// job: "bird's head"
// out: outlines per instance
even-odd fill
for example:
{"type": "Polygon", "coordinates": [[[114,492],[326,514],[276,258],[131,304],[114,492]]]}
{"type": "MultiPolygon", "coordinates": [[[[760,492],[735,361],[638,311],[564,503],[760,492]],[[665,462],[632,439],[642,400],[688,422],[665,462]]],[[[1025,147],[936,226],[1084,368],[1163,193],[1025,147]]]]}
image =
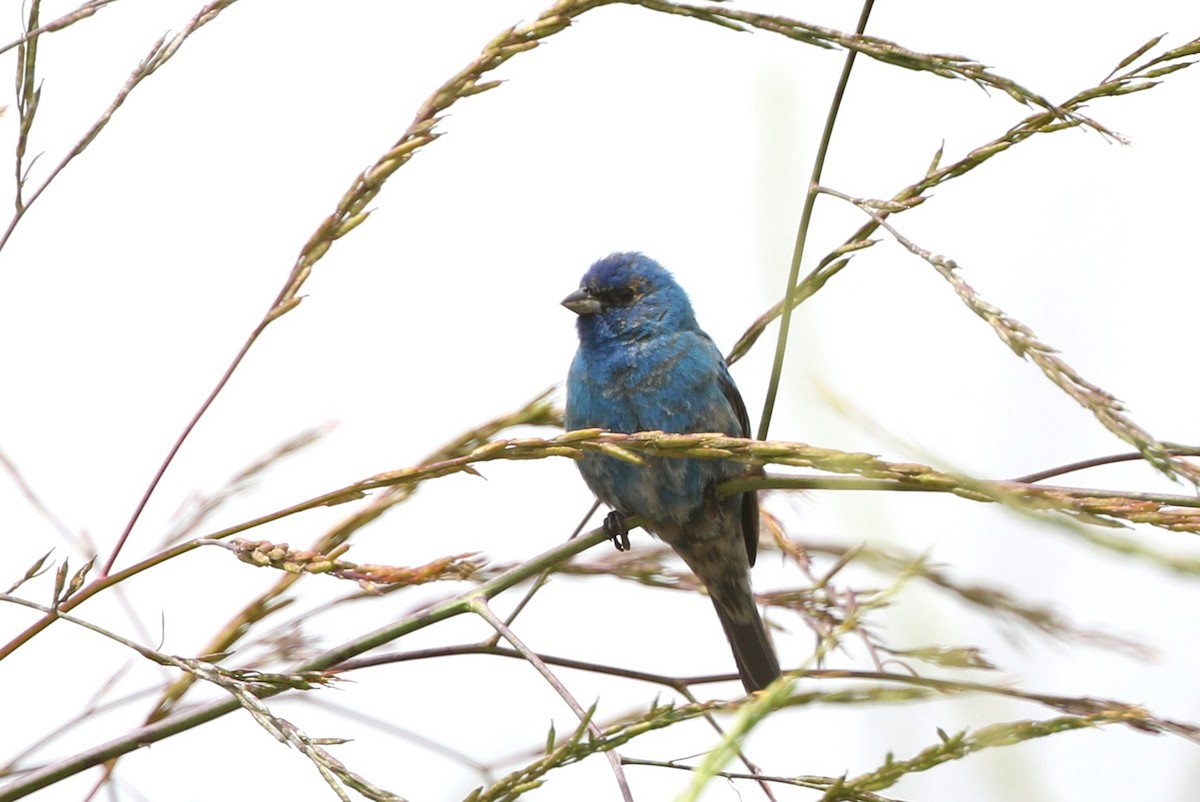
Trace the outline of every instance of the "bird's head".
{"type": "Polygon", "coordinates": [[[620,340],[628,341],[698,328],[688,297],[669,272],[652,259],[636,252],[613,254],[593,264],[583,277],[580,288],[561,301],[564,306],[579,315],[578,326],[581,339],[592,341],[620,340]]]}

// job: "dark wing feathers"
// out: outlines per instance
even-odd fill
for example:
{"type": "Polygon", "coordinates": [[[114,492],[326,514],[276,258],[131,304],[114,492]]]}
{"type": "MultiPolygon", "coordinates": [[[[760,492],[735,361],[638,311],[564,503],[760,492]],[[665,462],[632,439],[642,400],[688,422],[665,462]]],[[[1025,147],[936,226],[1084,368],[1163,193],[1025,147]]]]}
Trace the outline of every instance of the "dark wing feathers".
{"type": "MultiPolygon", "coordinates": [[[[759,535],[759,514],[757,492],[742,493],[741,515],[742,519],[742,532],[750,566],[755,565],[759,535]]],[[[743,437],[751,437],[750,425],[747,411],[743,400],[726,369],[720,371],[719,384],[722,393],[735,412],[741,429],[737,434],[743,437]]]]}

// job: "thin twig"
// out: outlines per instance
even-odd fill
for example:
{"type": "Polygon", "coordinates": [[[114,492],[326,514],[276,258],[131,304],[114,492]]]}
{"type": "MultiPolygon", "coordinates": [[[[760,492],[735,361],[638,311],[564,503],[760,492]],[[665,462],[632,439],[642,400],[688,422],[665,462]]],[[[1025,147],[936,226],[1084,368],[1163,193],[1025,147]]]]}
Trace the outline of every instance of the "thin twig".
{"type": "Polygon", "coordinates": [[[1080,405],[1089,410],[1104,427],[1121,439],[1138,448],[1144,459],[1168,477],[1187,479],[1200,488],[1200,468],[1173,456],[1170,449],[1124,414],[1124,407],[1113,395],[1085,379],[1060,356],[1057,350],[1041,342],[1031,329],[985,300],[963,279],[958,264],[953,260],[925,249],[903,235],[868,203],[828,189],[821,190],[847,201],[859,208],[889,233],[905,248],[926,261],[948,282],[965,305],[993,328],[997,335],[1017,356],[1031,360],[1046,377],[1080,405]]]}
{"type": "MultiPolygon", "coordinates": [[[[1145,458],[1141,452],[1129,452],[1120,454],[1091,458],[1045,469],[1008,480],[1014,483],[1027,484],[1034,484],[1049,478],[1087,469],[1124,462],[1137,461],[1145,458]]],[[[1166,452],[1172,456],[1185,456],[1200,457],[1200,448],[1178,448],[1167,445],[1166,452]]],[[[1172,503],[1185,503],[1182,501],[1176,501],[1172,503]]]]}
{"type": "MultiPolygon", "coordinates": [[[[584,710],[571,693],[538,656],[524,644],[522,640],[492,611],[484,596],[475,596],[471,608],[486,621],[530,663],[572,710],[582,723],[599,741],[603,741],[604,735],[592,720],[592,713],[584,710]]],[[[614,774],[624,800],[632,802],[633,798],[618,754],[613,750],[604,750],[614,774]]]]}
{"type": "MultiPolygon", "coordinates": [[[[581,537],[561,545],[468,592],[344,643],[290,669],[289,675],[306,675],[327,670],[396,639],[472,610],[473,599],[481,596],[487,598],[536,576],[547,567],[570,558],[586,549],[608,540],[607,534],[601,527],[581,537]]],[[[242,706],[237,700],[226,699],[198,705],[127,733],[118,738],[57,762],[52,765],[28,773],[0,791],[0,802],[11,802],[88,769],[224,716],[242,706]]],[[[255,689],[254,693],[261,700],[283,693],[283,687],[267,685],[255,689]]],[[[25,600],[0,595],[0,600],[28,604],[25,600]]]]}
{"type": "MultiPolygon", "coordinates": [[[[27,177],[21,166],[20,156],[24,151],[24,138],[19,146],[17,163],[18,175],[17,210],[0,238],[0,250],[3,249],[27,211],[65,168],[94,141],[136,87],[172,58],[186,40],[201,27],[215,19],[217,15],[237,0],[213,0],[197,13],[182,30],[168,41],[165,35],[157,40],[127,80],[110,105],[77,142],[26,201],[22,199],[21,192],[27,177]]],[[[35,108],[41,90],[33,90],[32,56],[38,38],[30,33],[27,41],[19,46],[31,54],[26,56],[25,95],[32,100],[35,108]]],[[[22,137],[27,136],[28,131],[23,118],[22,137]]],[[[36,27],[36,16],[31,14],[30,20],[36,27]]],[[[110,566],[106,565],[103,574],[110,566]]]]}

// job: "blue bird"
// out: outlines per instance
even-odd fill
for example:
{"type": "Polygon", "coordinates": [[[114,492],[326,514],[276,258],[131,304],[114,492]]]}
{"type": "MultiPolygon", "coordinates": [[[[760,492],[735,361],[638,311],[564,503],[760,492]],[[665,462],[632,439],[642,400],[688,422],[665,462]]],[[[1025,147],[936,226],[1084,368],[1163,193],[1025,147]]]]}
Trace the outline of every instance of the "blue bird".
{"type": "MultiPolygon", "coordinates": [[[[615,253],[595,263],[584,275],[580,288],[561,302],[577,315],[579,345],[567,379],[566,429],[596,428],[625,433],[654,430],[676,433],[714,432],[750,437],[748,414],[717,345],[699,328],[687,295],[667,270],[641,253],[615,253]]],[[[577,463],[586,483],[601,501],[613,508],[605,526],[614,536],[625,535],[624,516],[641,516],[645,528],[667,542],[705,586],[729,641],[746,691],[760,690],[780,675],[780,668],[751,593],[750,567],[755,561],[759,527],[757,494],[748,492],[722,498],[714,491],[717,485],[744,472],[744,466],[730,461],[646,457],[642,466],[597,453],[588,453],[577,463]]]]}

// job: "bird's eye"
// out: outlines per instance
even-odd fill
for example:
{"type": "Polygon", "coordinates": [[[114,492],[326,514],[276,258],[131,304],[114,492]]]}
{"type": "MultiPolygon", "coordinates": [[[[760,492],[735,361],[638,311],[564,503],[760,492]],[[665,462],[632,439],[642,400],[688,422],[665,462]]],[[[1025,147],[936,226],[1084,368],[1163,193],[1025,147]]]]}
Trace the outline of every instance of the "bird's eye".
{"type": "Polygon", "coordinates": [[[617,306],[623,306],[629,304],[634,298],[634,291],[628,287],[620,286],[595,290],[592,296],[606,305],[617,306]]]}

